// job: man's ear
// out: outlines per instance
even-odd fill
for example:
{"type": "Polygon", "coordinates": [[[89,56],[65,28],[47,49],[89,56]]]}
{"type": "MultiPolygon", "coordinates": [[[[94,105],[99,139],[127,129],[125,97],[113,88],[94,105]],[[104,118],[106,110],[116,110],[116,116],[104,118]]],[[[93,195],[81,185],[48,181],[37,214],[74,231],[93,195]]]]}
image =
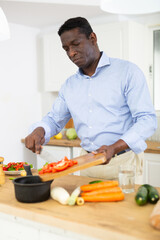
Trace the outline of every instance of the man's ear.
{"type": "Polygon", "coordinates": [[[92,32],[89,37],[90,41],[91,39],[92,44],[95,44],[93,45],[97,44],[97,37],[95,33],[93,32],[92,32]]]}

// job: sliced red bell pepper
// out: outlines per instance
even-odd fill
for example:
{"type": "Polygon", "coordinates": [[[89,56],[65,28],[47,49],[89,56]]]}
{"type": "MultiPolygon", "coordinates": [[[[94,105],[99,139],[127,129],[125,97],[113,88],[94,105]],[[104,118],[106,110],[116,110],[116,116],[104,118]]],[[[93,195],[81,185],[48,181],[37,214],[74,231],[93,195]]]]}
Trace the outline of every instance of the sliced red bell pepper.
{"type": "Polygon", "coordinates": [[[57,170],[53,168],[52,169],[52,173],[58,172],[57,171],[57,170]]]}
{"type": "Polygon", "coordinates": [[[37,173],[42,174],[44,173],[43,170],[41,170],[37,173]]]}
{"type": "Polygon", "coordinates": [[[67,169],[69,165],[68,161],[63,161],[62,159],[62,161],[58,163],[58,164],[53,167],[56,171],[62,171],[66,169],[66,167],[67,169]]]}
{"type": "Polygon", "coordinates": [[[53,162],[48,164],[45,164],[41,170],[40,169],[39,174],[50,173],[52,172],[53,173],[65,170],[66,169],[69,167],[70,167],[78,163],[76,160],[70,160],[65,156],[64,158],[57,162],[53,162]]]}

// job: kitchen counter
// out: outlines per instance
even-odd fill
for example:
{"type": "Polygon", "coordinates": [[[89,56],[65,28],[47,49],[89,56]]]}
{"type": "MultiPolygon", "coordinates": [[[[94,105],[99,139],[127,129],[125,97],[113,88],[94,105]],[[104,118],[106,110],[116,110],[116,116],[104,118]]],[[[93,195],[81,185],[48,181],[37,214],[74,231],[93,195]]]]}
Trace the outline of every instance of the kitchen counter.
{"type": "MultiPolygon", "coordinates": [[[[54,139],[50,139],[50,140],[46,145],[51,146],[55,146],[72,147],[80,147],[80,143],[81,143],[80,139],[78,138],[74,140],[69,140],[65,137],[62,137],[64,138],[58,140],[53,138],[54,139]]],[[[147,150],[146,148],[145,153],[155,153],[160,154],[160,142],[148,141],[146,141],[147,145],[147,150]]],[[[21,142],[24,143],[24,139],[22,139],[21,142]]]]}
{"type": "Polygon", "coordinates": [[[147,145],[147,150],[146,148],[145,153],[151,153],[160,154],[160,142],[148,141],[146,141],[147,145]]]}
{"type": "Polygon", "coordinates": [[[54,146],[59,146],[74,147],[80,147],[81,140],[78,138],[73,140],[69,140],[65,137],[61,138],[63,139],[50,139],[50,141],[46,144],[51,146],[53,145],[54,146]]]}
{"type": "MultiPolygon", "coordinates": [[[[125,200],[120,202],[104,203],[86,203],[82,206],[64,206],[51,199],[41,203],[27,204],[18,202],[15,198],[14,191],[14,187],[12,181],[6,176],[6,182],[0,189],[0,210],[1,214],[10,215],[14,216],[14,221],[18,218],[25,219],[33,222],[37,224],[44,224],[47,228],[49,225],[52,229],[52,233],[56,229],[63,229],[62,235],[64,235],[63,237],[54,239],[92,239],[111,240],[115,239],[120,240],[152,240],[150,239],[159,240],[160,238],[160,231],[153,229],[149,224],[149,217],[153,209],[154,205],[151,204],[141,207],[136,204],[134,199],[135,193],[127,194],[125,196],[125,200]],[[74,236],[67,238],[68,231],[79,237],[74,236]]],[[[52,184],[52,186],[59,186],[63,187],[71,193],[77,186],[88,183],[92,178],[69,175],[56,179],[52,184]]],[[[3,225],[5,221],[0,221],[3,225]]]]}
{"type": "MultiPolygon", "coordinates": [[[[65,137],[61,138],[63,139],[59,139],[51,138],[50,141],[45,145],[52,146],[56,146],[71,147],[80,147],[81,140],[78,138],[73,140],[69,140],[65,137]]],[[[24,139],[22,139],[21,142],[24,143],[24,139]]]]}

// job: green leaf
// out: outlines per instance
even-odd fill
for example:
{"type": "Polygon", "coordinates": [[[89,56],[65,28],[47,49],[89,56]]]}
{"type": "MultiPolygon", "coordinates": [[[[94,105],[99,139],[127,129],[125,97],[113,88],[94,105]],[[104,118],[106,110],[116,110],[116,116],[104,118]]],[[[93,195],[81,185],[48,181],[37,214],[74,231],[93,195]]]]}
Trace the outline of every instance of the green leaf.
{"type": "Polygon", "coordinates": [[[47,161],[43,166],[45,166],[49,164],[47,161]]]}
{"type": "Polygon", "coordinates": [[[8,167],[8,171],[15,171],[15,169],[12,165],[9,169],[8,167]]]}

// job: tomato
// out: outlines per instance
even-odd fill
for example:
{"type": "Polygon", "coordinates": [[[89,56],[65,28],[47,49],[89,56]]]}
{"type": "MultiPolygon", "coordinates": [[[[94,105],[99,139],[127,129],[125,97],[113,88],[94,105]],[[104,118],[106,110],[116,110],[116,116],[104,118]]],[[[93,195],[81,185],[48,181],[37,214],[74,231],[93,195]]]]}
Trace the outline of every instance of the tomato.
{"type": "Polygon", "coordinates": [[[8,168],[7,167],[3,167],[3,171],[7,171],[8,168]]]}
{"type": "Polygon", "coordinates": [[[4,169],[2,170],[7,171],[18,171],[24,169],[23,165],[25,164],[29,164],[25,162],[16,162],[18,163],[12,162],[10,162],[2,168],[4,169]]]}

